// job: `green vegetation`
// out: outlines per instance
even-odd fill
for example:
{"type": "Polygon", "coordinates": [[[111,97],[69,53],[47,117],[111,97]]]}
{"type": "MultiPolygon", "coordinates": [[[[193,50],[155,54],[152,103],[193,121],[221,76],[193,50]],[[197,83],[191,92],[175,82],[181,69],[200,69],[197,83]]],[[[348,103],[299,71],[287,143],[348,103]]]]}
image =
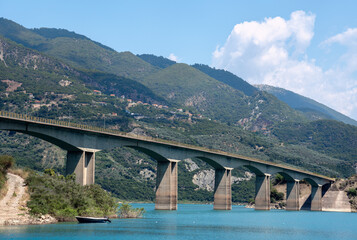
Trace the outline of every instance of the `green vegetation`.
{"type": "Polygon", "coordinates": [[[261,90],[265,91],[276,96],[280,100],[286,103],[291,107],[304,113],[305,116],[312,120],[327,119],[338,120],[351,125],[357,126],[357,121],[354,120],[328,107],[313,100],[290,91],[281,88],[265,85],[258,85],[257,88],[261,90]]]}
{"type": "Polygon", "coordinates": [[[86,71],[84,73],[88,79],[86,79],[87,86],[93,89],[99,90],[108,95],[113,94],[119,97],[123,95],[127,98],[137,101],[140,101],[148,103],[153,103],[166,104],[166,100],[156,95],[152,90],[140,83],[127,78],[118,76],[113,74],[103,73],[105,72],[91,71],[86,71]]]}
{"type": "Polygon", "coordinates": [[[271,200],[271,203],[275,203],[279,201],[282,201],[284,198],[284,193],[280,192],[277,191],[277,189],[271,186],[271,192],[270,196],[271,200]]]}
{"type": "Polygon", "coordinates": [[[137,55],[138,57],[156,67],[163,69],[172,65],[176,64],[176,62],[168,59],[161,56],[159,57],[152,54],[144,54],[140,55],[137,55]]]}
{"type": "Polygon", "coordinates": [[[247,181],[243,181],[238,183],[232,184],[232,202],[235,203],[247,203],[251,202],[252,198],[254,202],[255,194],[255,178],[250,179],[252,180],[247,181]]]}
{"type": "Polygon", "coordinates": [[[108,47],[93,41],[86,37],[63,29],[50,29],[46,28],[34,29],[27,29],[20,25],[12,21],[0,17],[0,35],[10,39],[25,46],[42,52],[46,54],[60,59],[78,68],[93,69],[110,73],[129,78],[136,79],[141,78],[145,75],[155,72],[157,68],[146,62],[133,54],[129,52],[125,52],[119,53],[108,47]]]}
{"type": "Polygon", "coordinates": [[[350,198],[356,197],[357,195],[357,189],[355,188],[349,188],[347,191],[347,196],[350,198]]]}
{"type": "Polygon", "coordinates": [[[249,110],[246,99],[244,99],[243,94],[223,84],[203,73],[185,64],[174,64],[140,81],[167,100],[170,104],[185,106],[193,111],[204,112],[205,116],[227,122],[234,123],[238,121],[239,119],[248,114],[249,110]],[[237,112],[237,106],[239,106],[239,112],[237,112]],[[232,112],[238,113],[233,115],[232,112]]]}
{"type": "Polygon", "coordinates": [[[61,221],[73,220],[75,216],[106,216],[115,214],[118,206],[115,200],[109,193],[105,191],[98,185],[81,186],[75,182],[75,176],[73,175],[64,176],[57,174],[52,170],[46,170],[44,174],[32,172],[26,180],[26,184],[28,185],[30,196],[30,201],[28,201],[27,205],[30,209],[30,213],[34,215],[45,214],[49,214],[61,221]]]}
{"type": "Polygon", "coordinates": [[[0,155],[0,190],[2,189],[6,181],[6,174],[9,168],[11,168],[14,164],[14,160],[12,156],[4,155],[0,155]]]}
{"type": "Polygon", "coordinates": [[[195,64],[191,66],[193,67],[208,75],[213,78],[226,84],[242,92],[248,96],[251,96],[258,91],[255,87],[251,85],[242,79],[231,73],[227,71],[219,69],[212,68],[207,65],[201,64],[195,64]]]}
{"type": "Polygon", "coordinates": [[[126,203],[122,203],[119,208],[119,209],[117,213],[119,218],[141,218],[145,212],[145,209],[143,208],[133,208],[130,204],[126,203]]]}
{"type": "Polygon", "coordinates": [[[280,174],[278,174],[280,173],[276,174],[273,181],[273,185],[276,185],[286,183],[286,181],[284,177],[280,174]]]}
{"type": "Polygon", "coordinates": [[[288,122],[279,124],[273,131],[273,134],[279,138],[280,140],[290,144],[299,144],[304,145],[311,149],[321,153],[326,154],[335,158],[341,159],[354,164],[357,157],[357,127],[332,120],[321,120],[307,123],[288,122]]]}

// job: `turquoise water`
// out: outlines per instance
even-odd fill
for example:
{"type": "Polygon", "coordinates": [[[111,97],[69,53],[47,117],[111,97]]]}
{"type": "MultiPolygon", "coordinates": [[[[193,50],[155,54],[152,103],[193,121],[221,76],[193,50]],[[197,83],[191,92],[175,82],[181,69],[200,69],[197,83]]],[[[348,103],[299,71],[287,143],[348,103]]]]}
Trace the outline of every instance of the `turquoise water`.
{"type": "Polygon", "coordinates": [[[47,225],[0,227],[0,239],[78,239],[82,240],[99,239],[180,239],[184,240],[211,239],[237,239],[241,240],[248,239],[287,239],[291,240],[300,239],[312,239],[316,240],[323,239],[357,239],[357,213],[311,212],[307,211],[291,212],[281,210],[257,211],[234,205],[232,211],[214,211],[212,205],[196,205],[180,204],[177,211],[154,211],[154,204],[132,204],[136,207],[144,207],[147,211],[142,219],[113,219],[111,224],[106,223],[100,224],[88,224],[66,223],[47,225]]]}

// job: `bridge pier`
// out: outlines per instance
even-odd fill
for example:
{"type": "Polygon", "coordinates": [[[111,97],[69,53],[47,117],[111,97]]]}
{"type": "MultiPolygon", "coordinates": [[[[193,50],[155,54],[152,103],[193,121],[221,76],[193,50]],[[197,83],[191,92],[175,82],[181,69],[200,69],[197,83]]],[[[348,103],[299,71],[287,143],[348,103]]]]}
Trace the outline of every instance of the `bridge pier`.
{"type": "Polygon", "coordinates": [[[301,208],[301,209],[305,210],[318,211],[322,211],[322,186],[320,185],[311,185],[311,193],[301,208]]]}
{"type": "Polygon", "coordinates": [[[270,174],[265,174],[263,175],[256,175],[256,185],[255,204],[255,209],[258,210],[270,210],[270,192],[271,194],[270,185],[270,174]]]}
{"type": "Polygon", "coordinates": [[[68,151],[67,153],[66,170],[66,174],[68,175],[74,173],[75,173],[76,177],[76,182],[82,185],[87,185],[94,184],[95,172],[95,152],[83,151],[68,151]]]}
{"type": "Polygon", "coordinates": [[[300,185],[299,180],[293,180],[291,181],[287,181],[287,187],[286,206],[286,210],[291,211],[298,211],[300,210],[299,199],[300,185]]]}
{"type": "Polygon", "coordinates": [[[231,183],[231,169],[215,169],[215,178],[214,199],[214,209],[217,210],[231,210],[232,208],[231,183]]]}
{"type": "Polygon", "coordinates": [[[311,211],[322,211],[322,186],[320,185],[316,185],[318,186],[311,186],[311,193],[310,197],[311,203],[311,211]]]}
{"type": "Polygon", "coordinates": [[[156,194],[155,209],[160,210],[177,210],[177,191],[178,187],[177,182],[177,162],[171,160],[166,162],[158,161],[157,164],[157,169],[156,190],[156,194]]]}

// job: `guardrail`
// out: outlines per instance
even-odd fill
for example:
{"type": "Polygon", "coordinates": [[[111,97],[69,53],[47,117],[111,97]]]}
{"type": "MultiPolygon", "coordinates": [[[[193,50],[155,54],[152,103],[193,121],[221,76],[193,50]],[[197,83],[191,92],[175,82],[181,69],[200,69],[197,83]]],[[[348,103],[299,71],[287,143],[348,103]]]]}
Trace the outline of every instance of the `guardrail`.
{"type": "Polygon", "coordinates": [[[222,151],[216,150],[208,149],[201,147],[187,144],[171,141],[158,138],[154,138],[145,136],[138,135],[134,136],[131,134],[111,129],[87,125],[70,122],[62,121],[53,119],[49,119],[38,117],[30,116],[25,114],[21,114],[10,112],[4,111],[0,111],[0,116],[13,119],[31,121],[37,123],[42,123],[62,127],[68,127],[83,130],[96,131],[94,132],[113,134],[141,140],[154,141],[152,142],[163,143],[179,146],[191,148],[198,148],[201,150],[220,152],[223,153],[222,151]]]}
{"type": "Polygon", "coordinates": [[[331,178],[294,167],[266,161],[231,153],[226,152],[214,149],[210,149],[198,146],[181,143],[162,139],[136,135],[136,136],[123,132],[116,130],[98,127],[93,126],[62,121],[31,116],[25,114],[21,114],[3,111],[0,111],[0,117],[4,117],[9,118],[21,120],[31,121],[37,123],[42,123],[51,125],[55,126],[75,128],[76,129],[93,131],[101,133],[113,134],[116,135],[123,136],[134,139],[147,141],[174,146],[212,153],[218,154],[240,159],[259,163],[274,166],[299,172],[319,177],[326,179],[333,179],[331,178]]]}

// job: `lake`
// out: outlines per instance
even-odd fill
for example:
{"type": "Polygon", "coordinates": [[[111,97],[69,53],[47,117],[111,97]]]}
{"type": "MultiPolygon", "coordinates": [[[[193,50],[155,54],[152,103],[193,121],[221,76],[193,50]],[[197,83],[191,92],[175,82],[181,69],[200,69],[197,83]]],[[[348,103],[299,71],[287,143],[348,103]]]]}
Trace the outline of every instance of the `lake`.
{"type": "Polygon", "coordinates": [[[154,204],[133,204],[134,207],[143,207],[147,210],[142,219],[113,219],[111,223],[91,224],[64,223],[49,225],[43,225],[0,227],[0,239],[62,239],[66,238],[82,240],[99,239],[180,239],[184,240],[211,239],[237,239],[241,240],[250,239],[287,239],[292,240],[299,239],[330,240],[357,239],[357,213],[317,212],[304,211],[290,212],[282,210],[258,211],[234,205],[231,211],[221,211],[213,210],[213,205],[179,204],[177,211],[154,211],[154,204]]]}

